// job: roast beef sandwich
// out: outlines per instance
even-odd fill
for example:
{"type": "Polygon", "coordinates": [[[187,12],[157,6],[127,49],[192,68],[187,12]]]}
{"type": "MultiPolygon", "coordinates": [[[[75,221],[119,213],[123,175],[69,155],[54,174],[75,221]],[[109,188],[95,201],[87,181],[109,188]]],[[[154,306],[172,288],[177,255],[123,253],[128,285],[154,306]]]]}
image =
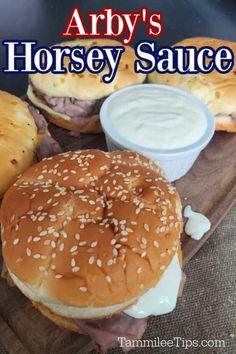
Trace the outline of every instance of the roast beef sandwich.
{"type": "MultiPolygon", "coordinates": [[[[236,132],[236,70],[234,64],[234,69],[224,75],[215,70],[208,74],[198,73],[200,74],[188,74],[182,75],[177,73],[173,74],[159,74],[156,72],[149,74],[148,79],[151,83],[165,84],[181,88],[193,94],[206,104],[214,115],[216,122],[216,130],[231,132],[236,132]]],[[[175,44],[174,46],[194,46],[198,48],[205,46],[209,46],[215,49],[224,46],[230,47],[236,56],[236,43],[212,38],[198,38],[189,38],[175,44]]]]}
{"type": "Polygon", "coordinates": [[[5,191],[16,180],[17,176],[27,169],[36,159],[36,157],[40,158],[49,156],[55,153],[61,152],[60,147],[50,135],[47,128],[47,124],[43,116],[34,108],[30,106],[17,97],[3,91],[0,91],[0,199],[1,199],[5,191]]]}
{"type": "MultiPolygon", "coordinates": [[[[59,126],[75,132],[81,132],[85,133],[92,132],[101,132],[101,127],[99,121],[99,110],[105,98],[115,91],[129,85],[142,83],[147,75],[134,73],[134,62],[136,58],[134,49],[125,45],[125,50],[122,54],[114,80],[110,83],[103,83],[102,76],[109,71],[105,66],[103,71],[97,74],[92,74],[87,70],[80,74],[67,72],[64,74],[54,74],[50,72],[45,74],[38,73],[29,75],[28,97],[34,105],[43,110],[49,120],[59,126]]],[[[109,46],[123,46],[120,42],[114,40],[104,39],[76,39],[76,40],[60,43],[59,46],[80,47],[85,47],[86,52],[90,47],[109,46]]],[[[64,62],[64,67],[68,70],[69,60],[66,56],[64,62]]]]}
{"type": "Polygon", "coordinates": [[[119,338],[138,339],[143,335],[149,316],[155,316],[170,312],[175,307],[182,276],[182,261],[180,239],[182,228],[181,203],[179,196],[174,187],[167,182],[163,173],[155,163],[137,153],[129,152],[119,152],[105,153],[95,149],[63,153],[46,159],[28,169],[5,194],[0,215],[4,261],[14,283],[33,303],[44,315],[60,326],[90,336],[98,349],[104,352],[109,348],[120,345],[119,338]]]}

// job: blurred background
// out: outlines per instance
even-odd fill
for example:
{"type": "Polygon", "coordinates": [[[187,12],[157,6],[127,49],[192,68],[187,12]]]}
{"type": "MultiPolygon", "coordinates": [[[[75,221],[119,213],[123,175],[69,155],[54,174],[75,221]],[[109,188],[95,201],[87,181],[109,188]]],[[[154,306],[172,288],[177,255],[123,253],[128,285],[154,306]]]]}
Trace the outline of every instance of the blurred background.
{"type": "MultiPolygon", "coordinates": [[[[145,2],[141,0],[123,1],[115,0],[109,1],[101,0],[87,1],[71,0],[0,0],[0,71],[4,67],[5,57],[5,49],[2,45],[2,41],[8,39],[22,40],[25,39],[37,40],[40,45],[51,45],[63,40],[60,35],[64,28],[73,7],[77,5],[80,9],[87,25],[87,11],[99,11],[106,7],[111,6],[117,11],[138,11],[144,4],[151,12],[160,11],[163,13],[164,27],[164,32],[161,38],[157,40],[158,45],[171,45],[180,40],[187,37],[198,36],[206,36],[219,38],[236,41],[236,0],[146,0],[145,2]]],[[[23,74],[3,74],[0,72],[0,89],[5,90],[18,95],[22,95],[26,93],[27,77],[23,74]]],[[[132,45],[134,46],[137,41],[147,38],[146,33],[148,27],[144,24],[140,24],[137,29],[135,39],[132,45]]]]}

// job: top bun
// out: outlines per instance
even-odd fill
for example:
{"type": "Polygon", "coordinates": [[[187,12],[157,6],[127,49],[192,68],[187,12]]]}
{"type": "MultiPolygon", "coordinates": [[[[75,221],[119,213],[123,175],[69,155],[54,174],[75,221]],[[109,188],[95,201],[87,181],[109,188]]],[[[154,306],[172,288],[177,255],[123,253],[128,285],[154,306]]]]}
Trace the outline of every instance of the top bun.
{"type": "Polygon", "coordinates": [[[0,198],[9,186],[16,180],[17,176],[25,170],[32,164],[35,154],[37,142],[37,128],[33,118],[28,109],[27,104],[18,98],[4,91],[0,91],[0,198]]]}
{"type": "MultiPolygon", "coordinates": [[[[236,119],[231,117],[231,115],[236,116],[236,73],[234,69],[225,74],[221,74],[215,70],[208,74],[185,74],[185,75],[177,73],[173,74],[158,74],[156,71],[148,75],[148,81],[152,83],[165,84],[178,87],[190,92],[196,96],[206,104],[212,112],[216,119],[216,130],[224,130],[232,132],[236,132],[236,119]]],[[[225,45],[233,50],[236,62],[236,43],[228,41],[204,37],[197,37],[195,38],[189,38],[177,43],[172,46],[194,46],[198,48],[205,46],[209,46],[215,49],[225,45]]]]}
{"type": "Polygon", "coordinates": [[[93,318],[119,311],[133,303],[150,288],[156,285],[169,265],[177,251],[181,259],[179,240],[182,229],[181,202],[175,188],[168,183],[160,169],[150,160],[136,153],[128,152],[119,152],[105,153],[96,149],[64,153],[44,160],[30,168],[6,193],[3,200],[0,217],[2,228],[3,256],[7,267],[16,285],[32,300],[45,305],[58,314],[68,317],[93,318]]]}
{"type": "MultiPolygon", "coordinates": [[[[120,89],[129,85],[141,83],[145,80],[146,75],[134,73],[134,62],[136,59],[134,49],[129,46],[125,46],[125,50],[122,54],[118,68],[114,80],[109,84],[102,82],[102,76],[109,71],[107,67],[101,72],[97,74],[93,74],[86,70],[82,74],[77,74],[68,72],[64,74],[54,74],[50,72],[45,74],[40,74],[38,73],[29,75],[30,81],[37,90],[44,95],[55,97],[68,97],[75,98],[79,100],[93,100],[103,98],[120,89]]],[[[64,42],[56,45],[63,46],[67,46],[71,47],[78,46],[84,46],[86,51],[93,46],[123,46],[120,42],[114,40],[104,39],[76,39],[76,40],[64,42]]],[[[69,61],[68,57],[65,57],[64,62],[65,69],[68,69],[69,61]]]]}

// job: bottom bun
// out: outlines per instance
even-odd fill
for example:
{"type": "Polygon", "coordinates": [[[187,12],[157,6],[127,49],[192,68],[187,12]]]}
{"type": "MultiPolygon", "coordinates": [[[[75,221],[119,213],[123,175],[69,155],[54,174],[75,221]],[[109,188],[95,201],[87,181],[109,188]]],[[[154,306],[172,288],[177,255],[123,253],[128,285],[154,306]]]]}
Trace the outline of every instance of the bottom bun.
{"type": "Polygon", "coordinates": [[[84,117],[82,122],[80,124],[76,124],[69,116],[55,112],[52,108],[49,107],[41,97],[36,96],[31,85],[29,85],[28,88],[27,95],[30,101],[37,107],[43,111],[48,120],[58,126],[74,132],[89,133],[98,133],[103,131],[100,124],[99,113],[88,117],[84,117]]]}
{"type": "Polygon", "coordinates": [[[52,312],[52,311],[42,304],[37,302],[32,301],[33,306],[39,311],[47,318],[53,322],[58,326],[68,330],[71,331],[78,332],[79,334],[79,329],[77,325],[74,323],[73,319],[67,318],[56,314],[52,312]]]}

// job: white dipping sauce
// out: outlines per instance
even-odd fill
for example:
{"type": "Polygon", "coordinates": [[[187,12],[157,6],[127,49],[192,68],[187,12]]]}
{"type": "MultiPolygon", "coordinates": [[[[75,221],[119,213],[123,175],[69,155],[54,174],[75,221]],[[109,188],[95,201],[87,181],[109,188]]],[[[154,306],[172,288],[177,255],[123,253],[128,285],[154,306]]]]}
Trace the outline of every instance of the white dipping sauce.
{"type": "Polygon", "coordinates": [[[135,318],[144,318],[151,315],[160,315],[165,314],[171,312],[175,308],[177,300],[180,283],[182,275],[182,271],[179,262],[177,253],[173,258],[169,266],[164,273],[161,279],[155,287],[150,289],[143,295],[139,298],[138,302],[128,309],[124,311],[128,315],[135,318]]]}
{"type": "Polygon", "coordinates": [[[191,206],[186,206],[184,210],[184,217],[188,218],[188,220],[185,225],[185,230],[186,234],[190,236],[191,238],[196,240],[200,240],[206,232],[210,229],[211,225],[210,221],[207,217],[200,213],[194,212],[191,208],[191,206]]]}
{"type": "Polygon", "coordinates": [[[202,110],[185,96],[178,93],[157,88],[148,88],[145,84],[144,88],[134,89],[123,93],[114,98],[113,104],[109,108],[109,115],[114,128],[120,136],[131,142],[147,148],[163,150],[174,149],[189,146],[201,138],[206,130],[207,126],[207,122],[202,110]]]}

